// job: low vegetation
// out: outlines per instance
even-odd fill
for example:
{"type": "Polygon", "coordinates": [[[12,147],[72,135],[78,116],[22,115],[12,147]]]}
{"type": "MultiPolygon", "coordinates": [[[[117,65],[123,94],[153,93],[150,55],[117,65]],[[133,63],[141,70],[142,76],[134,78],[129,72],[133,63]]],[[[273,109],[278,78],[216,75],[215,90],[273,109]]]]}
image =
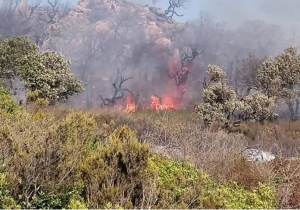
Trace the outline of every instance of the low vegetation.
{"type": "MultiPolygon", "coordinates": [[[[92,111],[63,110],[56,107],[42,107],[38,104],[32,104],[25,109],[7,99],[9,105],[1,107],[0,138],[1,149],[0,196],[0,208],[155,208],[261,208],[294,207],[298,205],[298,178],[300,172],[297,168],[298,160],[286,160],[282,157],[273,162],[257,164],[245,161],[238,153],[247,143],[253,141],[248,133],[242,134],[237,131],[225,132],[216,126],[210,129],[198,127],[202,121],[187,111],[161,112],[139,112],[129,115],[112,109],[92,111]],[[155,151],[155,145],[170,149],[155,151]]],[[[278,124],[267,124],[262,132],[271,139],[274,132],[266,129],[278,124]]],[[[244,124],[249,129],[257,129],[251,124],[244,124]]],[[[3,97],[10,98],[6,91],[2,91],[3,97]]],[[[291,128],[285,132],[293,132],[291,128]]]]}
{"type": "MultiPolygon", "coordinates": [[[[13,114],[5,107],[1,109],[2,116],[0,126],[1,158],[1,208],[150,208],[275,208],[275,192],[272,186],[267,183],[258,182],[254,190],[249,190],[233,181],[219,182],[194,164],[181,160],[176,161],[170,156],[166,157],[161,154],[151,152],[148,138],[148,143],[141,143],[137,137],[138,130],[134,131],[136,120],[147,120],[142,118],[128,118],[124,124],[120,125],[102,114],[78,111],[68,111],[58,119],[50,110],[29,112],[22,110],[13,114]]],[[[162,132],[155,123],[151,123],[153,127],[151,132],[162,132]]],[[[169,130],[170,138],[173,134],[169,130]]],[[[14,104],[17,111],[18,105],[14,104]]]]}

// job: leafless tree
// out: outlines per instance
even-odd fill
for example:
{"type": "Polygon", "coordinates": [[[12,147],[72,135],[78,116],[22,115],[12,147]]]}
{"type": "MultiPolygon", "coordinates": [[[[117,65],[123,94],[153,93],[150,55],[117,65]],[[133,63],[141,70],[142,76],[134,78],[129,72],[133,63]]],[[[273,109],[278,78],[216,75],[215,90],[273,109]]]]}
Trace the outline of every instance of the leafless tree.
{"type": "Polygon", "coordinates": [[[21,5],[22,1],[20,0],[3,0],[3,3],[1,4],[0,11],[0,31],[1,35],[3,38],[7,38],[13,35],[26,35],[31,30],[32,26],[30,23],[30,21],[34,13],[40,5],[42,1],[38,0],[33,2],[29,5],[25,0],[25,5],[21,5]]]}
{"type": "Polygon", "coordinates": [[[184,92],[184,90],[182,93],[181,87],[185,87],[187,82],[189,73],[192,66],[193,62],[197,56],[201,55],[203,53],[204,49],[200,51],[198,50],[196,45],[190,44],[189,45],[184,48],[186,48],[184,52],[182,53],[182,57],[179,66],[174,67],[176,68],[171,68],[171,73],[169,68],[168,74],[169,78],[175,80],[176,85],[178,93],[178,99],[180,102],[183,96],[184,92]]]}
{"type": "Polygon", "coordinates": [[[165,14],[168,15],[170,13],[171,13],[169,17],[172,18],[173,18],[174,14],[179,17],[185,16],[183,15],[178,14],[175,10],[178,8],[183,7],[183,8],[185,7],[187,2],[189,1],[187,0],[169,0],[169,5],[167,10],[165,10],[165,14]]]}
{"type": "Polygon", "coordinates": [[[66,16],[66,15],[70,10],[69,2],[64,3],[63,4],[61,0],[47,0],[47,4],[40,13],[39,16],[39,20],[42,21],[46,22],[48,24],[52,24],[58,21],[64,17],[66,16]]]}
{"type": "Polygon", "coordinates": [[[117,100],[122,99],[124,96],[124,92],[126,91],[132,93],[129,89],[125,88],[122,87],[123,83],[131,79],[133,79],[133,77],[125,78],[120,75],[120,71],[118,68],[117,78],[116,76],[115,82],[111,85],[113,85],[115,91],[114,92],[113,96],[110,98],[103,98],[101,94],[100,97],[102,101],[102,107],[104,106],[111,107],[115,105],[116,105],[117,100]]]}

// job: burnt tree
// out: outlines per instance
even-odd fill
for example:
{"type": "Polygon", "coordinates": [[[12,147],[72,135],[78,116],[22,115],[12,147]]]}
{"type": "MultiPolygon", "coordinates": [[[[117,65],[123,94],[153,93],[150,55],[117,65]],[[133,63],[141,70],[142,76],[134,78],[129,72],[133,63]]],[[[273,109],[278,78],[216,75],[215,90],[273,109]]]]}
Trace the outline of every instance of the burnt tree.
{"type": "Polygon", "coordinates": [[[117,100],[121,99],[124,97],[124,93],[125,91],[133,94],[129,89],[125,88],[122,87],[123,83],[131,79],[133,79],[133,77],[125,78],[120,75],[119,69],[118,68],[118,73],[115,81],[112,85],[114,88],[114,93],[112,97],[110,98],[103,98],[101,94],[100,97],[102,101],[101,107],[112,107],[116,105],[117,100]]]}
{"type": "Polygon", "coordinates": [[[186,51],[184,52],[180,62],[179,66],[171,67],[168,72],[168,77],[175,80],[175,82],[177,90],[177,99],[180,103],[185,92],[186,85],[190,71],[191,70],[194,59],[204,51],[204,49],[200,51],[199,51],[195,45],[188,45],[186,51]],[[189,49],[192,51],[189,55],[188,50],[189,49]]]}

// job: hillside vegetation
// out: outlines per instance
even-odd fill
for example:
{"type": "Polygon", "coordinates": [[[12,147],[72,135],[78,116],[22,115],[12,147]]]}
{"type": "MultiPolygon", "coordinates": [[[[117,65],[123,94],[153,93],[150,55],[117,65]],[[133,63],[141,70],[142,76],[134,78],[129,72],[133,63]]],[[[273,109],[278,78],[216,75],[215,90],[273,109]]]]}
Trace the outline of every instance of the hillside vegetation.
{"type": "MultiPolygon", "coordinates": [[[[1,208],[150,208],[275,208],[275,192],[270,183],[258,180],[253,189],[247,189],[233,180],[219,182],[200,168],[183,160],[177,160],[150,152],[149,143],[154,136],[160,137],[164,132],[156,123],[165,123],[161,120],[155,123],[149,122],[143,117],[131,117],[120,113],[106,112],[88,112],[67,110],[63,111],[50,109],[42,110],[36,106],[31,108],[32,112],[25,111],[8,100],[1,107],[0,139],[1,145],[1,208]],[[142,121],[149,126],[149,132],[142,131],[145,127],[137,127],[142,121]],[[142,139],[146,143],[141,143],[142,139]]],[[[165,135],[178,135],[171,128],[165,135]]],[[[224,137],[230,139],[236,138],[228,134],[223,133],[224,137]]],[[[208,135],[217,135],[208,131],[204,131],[208,135]]],[[[8,97],[4,92],[1,97],[8,97]]]]}
{"type": "MultiPolygon", "coordinates": [[[[111,109],[91,111],[67,110],[51,107],[45,107],[37,103],[28,105],[26,109],[17,105],[3,89],[1,96],[1,120],[0,124],[1,160],[1,208],[258,208],[295,207],[299,206],[298,193],[299,164],[298,159],[290,160],[279,156],[275,161],[267,163],[248,162],[238,153],[248,141],[253,141],[250,134],[229,133],[216,128],[217,130],[201,128],[201,121],[194,114],[187,111],[161,112],[138,112],[131,115],[111,109]],[[158,150],[154,145],[164,145],[167,150],[158,150]]],[[[292,139],[297,135],[297,122],[289,123],[280,122],[276,124],[268,124],[263,127],[245,124],[248,130],[264,135],[266,141],[274,141],[273,136],[276,131],[276,126],[287,126],[281,135],[286,135],[292,139]]],[[[292,144],[278,140],[279,144],[292,144]]]]}
{"type": "MultiPolygon", "coordinates": [[[[127,113],[111,108],[88,110],[73,110],[63,107],[61,103],[67,101],[68,97],[83,90],[80,82],[69,70],[68,61],[54,51],[39,52],[27,37],[14,37],[1,41],[0,47],[3,57],[1,72],[3,85],[0,92],[0,142],[1,146],[0,199],[1,208],[266,208],[299,207],[299,159],[289,157],[297,157],[299,141],[299,121],[273,121],[275,100],[285,95],[267,95],[265,90],[247,96],[244,100],[236,96],[234,91],[226,83],[225,73],[218,66],[212,65],[208,67],[209,83],[204,85],[204,102],[198,105],[194,111],[183,110],[169,111],[138,110],[133,113],[127,113]],[[246,147],[256,143],[278,155],[272,162],[249,162],[240,154],[246,147]],[[14,77],[20,77],[27,92],[27,98],[25,104],[19,106],[10,94],[9,85],[14,77]],[[236,107],[242,115],[237,127],[232,124],[236,107]]],[[[298,52],[289,47],[282,55],[290,62],[297,64],[298,52]]],[[[266,68],[272,70],[265,61],[258,70],[258,78],[266,68]]],[[[279,55],[274,62],[281,61],[279,55]]],[[[298,97],[296,93],[289,97],[298,97]]]]}
{"type": "Polygon", "coordinates": [[[278,38],[278,28],[259,21],[248,22],[242,27],[233,30],[227,29],[206,16],[202,16],[196,21],[183,24],[174,22],[170,9],[164,12],[159,8],[108,0],[82,0],[72,8],[51,4],[31,6],[12,0],[1,6],[0,15],[11,14],[14,18],[10,20],[4,18],[0,25],[0,83],[0,208],[7,209],[23,208],[84,209],[129,209],[224,208],[249,209],[300,208],[300,160],[298,156],[300,149],[300,123],[298,119],[300,91],[300,56],[297,47],[289,45],[292,41],[278,38]],[[248,160],[244,152],[254,148],[260,151],[270,151],[276,157],[269,161],[248,160]],[[21,101],[17,97],[21,91],[25,94],[21,101]],[[287,113],[279,113],[287,107],[287,113]],[[269,57],[271,53],[278,53],[273,57],[269,57]]]}

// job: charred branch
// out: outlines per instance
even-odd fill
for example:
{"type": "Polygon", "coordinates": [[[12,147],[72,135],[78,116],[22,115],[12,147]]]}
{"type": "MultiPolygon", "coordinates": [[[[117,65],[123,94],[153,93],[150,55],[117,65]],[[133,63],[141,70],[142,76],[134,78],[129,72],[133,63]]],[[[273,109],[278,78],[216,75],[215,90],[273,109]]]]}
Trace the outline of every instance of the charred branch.
{"type": "Polygon", "coordinates": [[[103,98],[101,94],[100,96],[102,103],[102,107],[105,106],[111,107],[115,105],[116,105],[117,100],[122,99],[124,96],[124,92],[129,92],[133,94],[129,89],[125,88],[122,87],[123,83],[129,80],[135,78],[133,77],[125,78],[120,75],[120,72],[118,68],[118,73],[114,83],[112,85],[114,88],[114,93],[112,97],[110,98],[103,98]]]}
{"type": "Polygon", "coordinates": [[[173,18],[174,14],[175,15],[179,17],[185,16],[183,15],[178,14],[175,10],[178,8],[183,7],[185,6],[186,0],[169,0],[169,6],[167,10],[165,10],[165,14],[168,15],[170,12],[171,14],[167,17],[172,18],[173,18]]]}
{"type": "Polygon", "coordinates": [[[180,67],[178,68],[176,68],[175,72],[171,72],[174,74],[172,75],[168,70],[168,75],[170,79],[175,79],[176,85],[179,86],[187,81],[189,72],[189,68],[190,68],[193,62],[196,57],[202,54],[205,48],[200,51],[199,51],[195,45],[189,44],[186,51],[183,55],[180,63],[180,67]],[[188,49],[192,50],[191,51],[191,54],[188,54],[188,49]]]}

